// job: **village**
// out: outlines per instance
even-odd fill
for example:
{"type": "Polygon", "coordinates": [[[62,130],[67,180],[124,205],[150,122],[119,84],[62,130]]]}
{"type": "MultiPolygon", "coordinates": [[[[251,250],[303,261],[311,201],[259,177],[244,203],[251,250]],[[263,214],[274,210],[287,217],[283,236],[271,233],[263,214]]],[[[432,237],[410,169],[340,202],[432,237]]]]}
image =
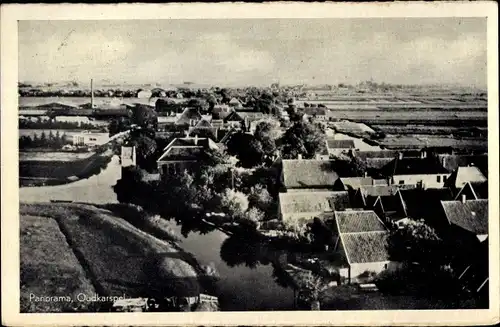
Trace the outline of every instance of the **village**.
{"type": "MultiPolygon", "coordinates": [[[[366,297],[364,309],[388,306],[377,294],[406,295],[418,298],[439,298],[441,304],[481,307],[488,303],[488,162],[486,134],[486,93],[441,88],[430,93],[429,88],[378,84],[371,81],[354,86],[345,85],[306,87],[272,85],[268,88],[229,89],[185,84],[176,88],[136,89],[132,96],[111,102],[94,97],[94,87],[91,81],[90,94],[82,92],[81,105],[67,104],[64,94],[55,102],[19,107],[20,125],[46,131],[79,120],[77,131],[68,137],[52,134],[35,140],[21,136],[25,155],[20,162],[21,192],[42,187],[47,201],[94,202],[90,193],[76,199],[51,195],[50,187],[64,186],[103,173],[117,156],[119,169],[113,190],[119,203],[139,207],[146,216],[158,215],[165,221],[172,219],[182,228],[182,234],[219,232],[250,246],[230,250],[232,259],[248,265],[262,250],[281,281],[293,289],[293,307],[317,310],[340,309],[349,299],[366,297]],[[79,156],[75,162],[56,158],[73,153],[79,156]],[[46,159],[52,152],[56,159],[46,159]]],[[[136,307],[158,307],[144,300],[137,300],[136,307]]],[[[201,296],[213,300],[214,296],[194,292],[198,302],[201,296]]],[[[37,97],[52,94],[32,91],[37,97]]],[[[27,90],[19,95],[29,98],[27,90]]],[[[222,275],[216,267],[213,274],[222,275]]]]}

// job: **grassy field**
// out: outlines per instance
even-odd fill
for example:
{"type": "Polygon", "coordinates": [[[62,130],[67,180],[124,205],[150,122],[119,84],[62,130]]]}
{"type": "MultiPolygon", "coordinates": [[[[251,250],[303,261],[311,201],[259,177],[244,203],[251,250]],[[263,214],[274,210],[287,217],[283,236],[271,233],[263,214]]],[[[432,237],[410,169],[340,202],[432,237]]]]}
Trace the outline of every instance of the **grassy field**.
{"type": "Polygon", "coordinates": [[[57,221],[69,244],[83,266],[87,267],[91,274],[99,294],[115,296],[137,297],[142,296],[153,296],[159,293],[164,296],[173,295],[188,291],[199,292],[200,286],[196,268],[185,260],[184,253],[171,243],[160,240],[144,232],[107,210],[84,204],[55,204],[21,204],[21,214],[51,217],[57,221]]]}
{"type": "Polygon", "coordinates": [[[72,251],[54,219],[39,216],[21,215],[20,222],[20,286],[21,290],[20,307],[22,313],[37,312],[60,312],[89,309],[89,303],[82,302],[48,301],[37,301],[29,296],[69,297],[74,300],[79,292],[91,296],[96,292],[91,282],[86,276],[83,268],[72,251]]]}

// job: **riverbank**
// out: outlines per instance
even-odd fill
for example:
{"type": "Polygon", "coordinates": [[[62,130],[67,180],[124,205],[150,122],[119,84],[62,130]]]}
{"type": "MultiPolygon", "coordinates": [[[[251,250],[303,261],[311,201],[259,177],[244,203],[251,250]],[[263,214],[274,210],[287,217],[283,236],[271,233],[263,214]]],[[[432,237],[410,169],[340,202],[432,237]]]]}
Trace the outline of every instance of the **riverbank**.
{"type": "MultiPolygon", "coordinates": [[[[30,216],[36,216],[43,221],[50,221],[57,232],[57,226],[66,239],[69,248],[77,259],[98,294],[102,296],[151,297],[170,297],[195,298],[205,291],[201,267],[172,240],[159,239],[134,226],[111,211],[86,204],[29,204],[21,203],[20,212],[22,221],[28,221],[30,216]]],[[[61,249],[60,242],[50,241],[43,243],[25,232],[21,250],[25,258],[35,255],[47,254],[61,249]]],[[[53,290],[64,289],[64,280],[51,279],[47,284],[36,278],[27,280],[30,286],[24,288],[24,300],[30,291],[36,288],[38,293],[46,293],[46,296],[62,296],[53,290]]],[[[22,281],[27,282],[26,272],[30,271],[30,260],[22,260],[21,271],[22,281]]],[[[59,276],[54,265],[44,265],[45,275],[59,276]]]]}

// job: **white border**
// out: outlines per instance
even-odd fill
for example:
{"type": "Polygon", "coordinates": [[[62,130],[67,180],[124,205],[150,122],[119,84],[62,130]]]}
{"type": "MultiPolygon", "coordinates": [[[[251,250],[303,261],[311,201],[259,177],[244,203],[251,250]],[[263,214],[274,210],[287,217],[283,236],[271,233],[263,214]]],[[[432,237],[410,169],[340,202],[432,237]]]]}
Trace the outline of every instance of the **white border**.
{"type": "Polygon", "coordinates": [[[499,240],[498,201],[499,197],[498,158],[498,22],[496,2],[430,2],[360,3],[290,3],[246,4],[167,4],[73,5],[2,5],[1,10],[1,97],[1,119],[2,235],[2,324],[11,326],[24,325],[134,325],[266,325],[374,325],[459,325],[492,324],[499,321],[499,240]],[[488,17],[488,63],[489,177],[490,219],[489,223],[490,255],[490,310],[452,310],[440,311],[424,310],[308,312],[242,312],[204,313],[76,314],[19,314],[19,211],[17,143],[17,57],[17,20],[73,20],[144,19],[259,18],[411,17],[488,17]]]}

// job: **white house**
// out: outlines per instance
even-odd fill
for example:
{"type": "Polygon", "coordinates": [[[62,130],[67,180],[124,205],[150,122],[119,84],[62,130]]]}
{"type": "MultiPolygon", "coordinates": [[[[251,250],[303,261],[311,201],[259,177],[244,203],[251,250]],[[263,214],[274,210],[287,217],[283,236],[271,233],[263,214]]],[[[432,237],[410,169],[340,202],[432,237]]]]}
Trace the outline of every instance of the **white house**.
{"type": "Polygon", "coordinates": [[[73,137],[72,141],[73,145],[82,146],[80,145],[92,146],[96,146],[104,144],[108,142],[110,138],[108,133],[94,133],[86,131],[76,134],[74,134],[73,137]]]}
{"type": "Polygon", "coordinates": [[[137,98],[150,98],[152,96],[152,92],[149,90],[139,90],[137,93],[137,98]]]}

